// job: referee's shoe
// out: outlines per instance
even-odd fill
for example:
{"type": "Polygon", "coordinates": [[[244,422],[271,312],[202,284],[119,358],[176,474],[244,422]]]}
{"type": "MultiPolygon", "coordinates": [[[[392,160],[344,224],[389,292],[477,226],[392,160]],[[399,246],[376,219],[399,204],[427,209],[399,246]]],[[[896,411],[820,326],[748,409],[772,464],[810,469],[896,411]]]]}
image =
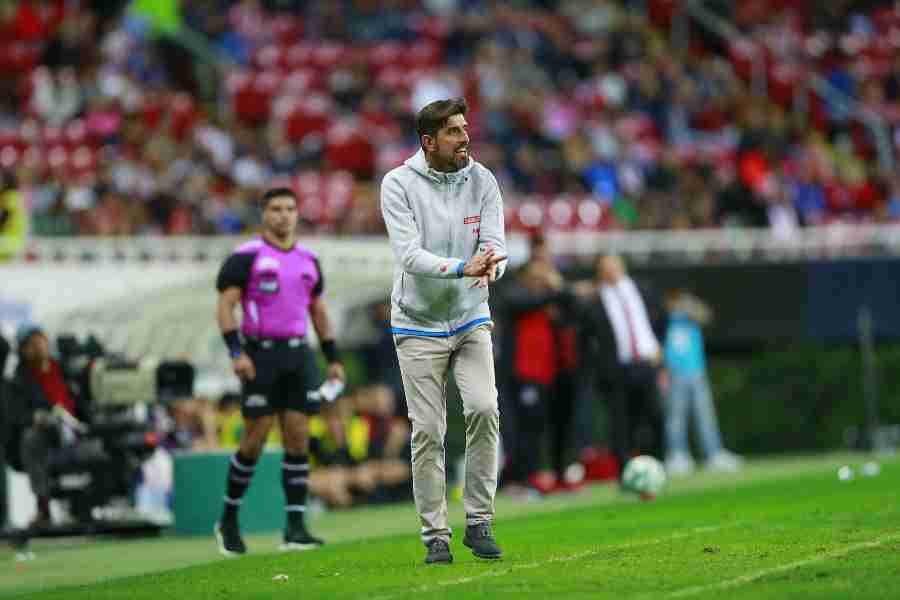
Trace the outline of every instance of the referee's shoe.
{"type": "Polygon", "coordinates": [[[226,557],[235,557],[246,553],[246,547],[240,533],[238,523],[234,520],[225,520],[215,523],[214,532],[218,545],[220,553],[226,557]]]}
{"type": "Polygon", "coordinates": [[[502,550],[497,544],[493,535],[490,523],[477,523],[466,527],[463,540],[463,544],[471,549],[473,553],[477,557],[487,559],[498,559],[502,557],[502,550]]]}
{"type": "Polygon", "coordinates": [[[284,532],[283,541],[279,548],[281,551],[304,550],[314,549],[324,545],[324,541],[310,534],[303,523],[298,523],[294,524],[288,524],[284,532]]]}

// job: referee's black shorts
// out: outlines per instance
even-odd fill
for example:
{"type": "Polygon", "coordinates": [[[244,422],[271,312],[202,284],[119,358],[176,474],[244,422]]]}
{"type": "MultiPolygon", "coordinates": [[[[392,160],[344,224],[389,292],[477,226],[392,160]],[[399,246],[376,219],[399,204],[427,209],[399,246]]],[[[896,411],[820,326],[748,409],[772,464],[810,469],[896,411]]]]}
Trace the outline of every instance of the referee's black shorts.
{"type": "Polygon", "coordinates": [[[254,379],[243,382],[242,405],[242,415],[246,418],[256,418],[288,410],[296,411],[307,414],[315,414],[319,412],[321,401],[317,394],[311,393],[318,389],[321,382],[321,376],[315,360],[315,356],[303,338],[289,338],[264,340],[248,339],[245,347],[245,351],[255,366],[256,375],[254,379]]]}

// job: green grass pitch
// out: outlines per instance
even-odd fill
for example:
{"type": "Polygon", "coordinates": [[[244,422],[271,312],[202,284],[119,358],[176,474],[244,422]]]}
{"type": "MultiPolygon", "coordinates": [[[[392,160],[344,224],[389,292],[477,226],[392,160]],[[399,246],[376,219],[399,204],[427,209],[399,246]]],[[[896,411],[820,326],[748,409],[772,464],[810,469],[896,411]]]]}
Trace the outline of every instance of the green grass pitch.
{"type": "Polygon", "coordinates": [[[462,504],[450,505],[455,520],[454,565],[425,566],[413,507],[405,505],[326,514],[315,519],[311,528],[331,542],[320,550],[288,554],[276,553],[277,535],[248,537],[249,555],[239,559],[219,559],[212,538],[165,538],[143,541],[44,542],[34,544],[37,560],[16,564],[9,550],[0,551],[0,597],[72,600],[133,599],[148,600],[358,598],[385,600],[395,598],[625,598],[645,599],[668,598],[900,598],[900,458],[881,458],[881,475],[862,477],[859,467],[867,458],[861,455],[833,455],[814,458],[773,459],[753,462],[744,472],[734,475],[701,474],[675,483],[656,502],[643,503],[608,486],[593,486],[583,493],[523,504],[499,498],[495,532],[506,553],[501,561],[476,560],[461,543],[462,504]],[[844,463],[857,467],[854,481],[839,482],[835,469],[844,463]]]}

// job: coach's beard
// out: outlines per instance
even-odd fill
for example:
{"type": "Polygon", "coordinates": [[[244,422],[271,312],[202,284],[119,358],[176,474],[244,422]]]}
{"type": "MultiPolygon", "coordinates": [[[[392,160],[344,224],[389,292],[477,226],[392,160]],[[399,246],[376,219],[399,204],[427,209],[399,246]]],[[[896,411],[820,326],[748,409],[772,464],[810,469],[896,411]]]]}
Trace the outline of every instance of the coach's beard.
{"type": "Polygon", "coordinates": [[[463,146],[454,151],[452,162],[456,169],[457,170],[464,168],[468,164],[469,158],[468,146],[463,146]]]}

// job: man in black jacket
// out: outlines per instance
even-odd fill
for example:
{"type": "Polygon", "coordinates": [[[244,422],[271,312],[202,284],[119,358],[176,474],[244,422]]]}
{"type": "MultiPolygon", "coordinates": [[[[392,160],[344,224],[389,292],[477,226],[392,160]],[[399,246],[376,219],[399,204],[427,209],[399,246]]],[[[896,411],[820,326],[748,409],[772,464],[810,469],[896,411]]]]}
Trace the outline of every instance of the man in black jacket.
{"type": "Polygon", "coordinates": [[[32,526],[41,527],[51,524],[49,505],[51,486],[51,470],[70,464],[86,465],[92,473],[92,493],[100,494],[103,483],[101,477],[102,465],[109,461],[99,446],[99,441],[79,442],[72,427],[80,414],[77,395],[70,390],[59,363],[51,356],[48,337],[41,328],[33,324],[23,324],[17,330],[16,339],[19,362],[7,391],[10,434],[7,449],[12,450],[11,463],[26,472],[37,501],[37,515],[32,526]]]}
{"type": "Polygon", "coordinates": [[[662,452],[662,416],[659,397],[660,387],[666,384],[666,375],[661,366],[661,348],[657,337],[664,329],[664,323],[657,317],[656,305],[649,301],[651,297],[640,289],[627,274],[623,262],[618,256],[607,255],[598,259],[594,292],[585,303],[580,323],[582,335],[593,356],[594,378],[599,393],[607,402],[610,445],[619,462],[620,470],[629,457],[637,453],[651,454],[660,457],[662,452]]]}

